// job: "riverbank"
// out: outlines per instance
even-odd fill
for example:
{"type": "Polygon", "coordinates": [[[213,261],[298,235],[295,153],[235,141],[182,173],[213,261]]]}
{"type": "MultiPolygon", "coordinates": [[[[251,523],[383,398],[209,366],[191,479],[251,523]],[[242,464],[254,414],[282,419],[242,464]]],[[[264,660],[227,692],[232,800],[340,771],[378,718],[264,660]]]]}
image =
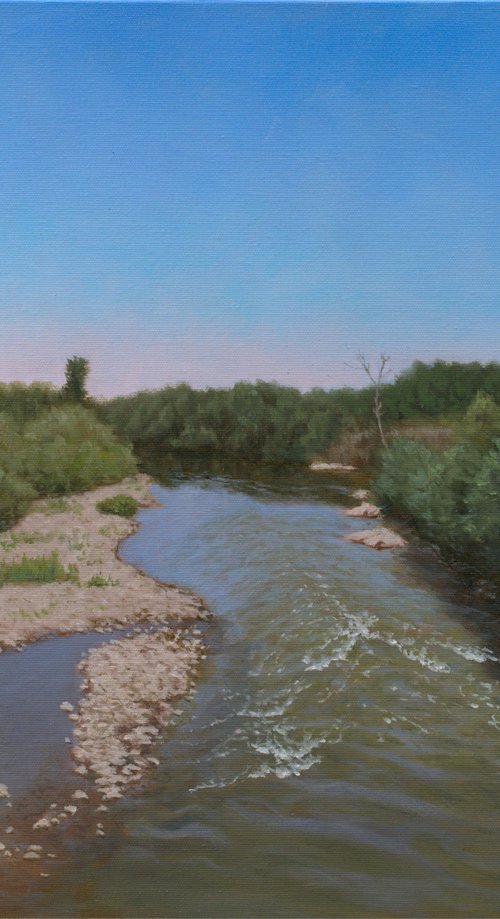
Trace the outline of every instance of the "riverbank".
{"type": "Polygon", "coordinates": [[[5,826],[0,831],[0,853],[3,863],[31,865],[35,873],[62,832],[66,836],[71,825],[90,828],[98,836],[105,836],[102,813],[108,811],[103,801],[119,798],[152,767],[159,764],[151,749],[175,714],[174,701],[189,695],[204,648],[199,629],[185,626],[210,617],[201,599],[184,590],[155,580],[118,558],[120,543],[138,529],[138,521],[100,513],[96,506],[102,499],[118,494],[132,495],[142,507],[155,505],[148,476],[137,475],[114,485],[63,498],[36,501],[30,514],[1,537],[0,564],[11,565],[57,555],[59,565],[71,574],[71,579],[60,582],[4,584],[0,589],[0,650],[18,650],[35,641],[75,633],[128,631],[91,649],[79,662],[81,699],[76,706],[61,698],[57,705],[68,715],[67,768],[59,793],[50,798],[12,804],[7,784],[0,785],[0,796],[10,809],[4,816],[5,826]]]}
{"type": "Polygon", "coordinates": [[[68,497],[37,500],[30,513],[11,529],[2,533],[0,540],[0,565],[20,562],[24,555],[28,559],[50,557],[55,551],[63,568],[72,572],[72,579],[60,582],[4,584],[0,589],[0,650],[11,649],[56,634],[60,635],[126,626],[138,623],[160,623],[208,617],[202,600],[185,590],[158,582],[125,563],[118,556],[119,545],[138,528],[137,521],[98,512],[96,505],[100,500],[123,492],[135,498],[142,508],[155,505],[150,490],[151,479],[144,475],[137,475],[118,483],[68,497]]]}

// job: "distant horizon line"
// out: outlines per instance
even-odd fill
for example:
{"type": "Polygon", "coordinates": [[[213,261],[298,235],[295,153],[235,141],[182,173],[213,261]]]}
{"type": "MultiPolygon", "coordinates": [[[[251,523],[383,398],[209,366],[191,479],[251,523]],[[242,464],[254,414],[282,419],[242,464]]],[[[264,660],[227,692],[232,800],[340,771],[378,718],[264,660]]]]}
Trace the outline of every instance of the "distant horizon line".
{"type": "MultiPolygon", "coordinates": [[[[197,385],[182,378],[174,382],[168,382],[155,386],[146,386],[131,390],[127,392],[110,395],[89,393],[89,398],[95,401],[102,402],[120,398],[128,398],[146,392],[157,392],[165,389],[186,386],[192,390],[200,392],[211,390],[227,391],[240,384],[255,385],[262,383],[283,388],[293,389],[305,394],[319,389],[325,392],[339,391],[347,389],[355,391],[372,388],[373,383],[335,385],[328,387],[324,385],[314,385],[304,388],[297,385],[282,383],[275,379],[265,379],[257,376],[255,379],[241,378],[230,384],[213,384],[197,385]]],[[[426,361],[416,357],[408,366],[400,370],[394,370],[394,378],[383,385],[390,385],[394,383],[403,375],[408,372],[417,364],[432,366],[436,364],[467,366],[478,364],[482,367],[500,364],[498,360],[481,361],[480,359],[465,361],[436,358],[431,361],[426,361]]],[[[28,381],[21,379],[11,379],[9,380],[0,380],[0,386],[22,385],[26,387],[38,385],[50,387],[56,390],[61,389],[63,384],[57,384],[51,380],[35,379],[28,381]]]]}
{"type": "Polygon", "coordinates": [[[434,5],[438,6],[449,5],[461,6],[476,5],[483,5],[498,6],[498,0],[0,0],[0,4],[5,5],[58,5],[62,4],[83,5],[202,5],[230,6],[235,5],[247,6],[268,5],[286,5],[291,6],[298,5],[348,5],[369,6],[392,5],[434,5]]]}

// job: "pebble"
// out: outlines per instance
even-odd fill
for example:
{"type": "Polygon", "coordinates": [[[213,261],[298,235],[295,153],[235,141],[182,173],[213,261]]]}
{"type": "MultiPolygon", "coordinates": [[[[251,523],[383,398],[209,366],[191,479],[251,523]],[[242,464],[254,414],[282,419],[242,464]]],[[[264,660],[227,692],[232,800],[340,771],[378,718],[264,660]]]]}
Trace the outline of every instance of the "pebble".
{"type": "Polygon", "coordinates": [[[50,821],[48,818],[42,817],[33,824],[33,829],[45,829],[50,828],[50,821]]]}
{"type": "Polygon", "coordinates": [[[23,857],[25,860],[29,860],[40,859],[40,855],[36,852],[30,850],[25,853],[23,857]]]}
{"type": "Polygon", "coordinates": [[[88,794],[85,792],[81,790],[77,790],[72,794],[72,798],[76,800],[80,800],[87,799],[88,801],[88,794]]]}
{"type": "Polygon", "coordinates": [[[7,785],[0,783],[0,798],[6,798],[10,797],[10,794],[7,785]]]}
{"type": "Polygon", "coordinates": [[[70,712],[74,712],[74,707],[70,702],[66,701],[62,702],[59,707],[62,711],[70,712]]]}
{"type": "Polygon", "coordinates": [[[12,826],[8,826],[5,831],[7,833],[5,834],[10,834],[14,832],[14,827],[12,826]]]}
{"type": "Polygon", "coordinates": [[[82,659],[79,668],[83,673],[89,689],[79,706],[74,734],[80,743],[74,743],[72,754],[77,763],[74,768],[80,775],[82,765],[93,773],[95,783],[104,800],[119,799],[129,784],[139,781],[149,764],[159,765],[157,757],[144,757],[144,750],[154,743],[161,730],[172,719],[171,699],[185,695],[192,687],[192,673],[203,649],[202,641],[190,636],[174,636],[169,628],[113,641],[92,649],[82,659]]]}

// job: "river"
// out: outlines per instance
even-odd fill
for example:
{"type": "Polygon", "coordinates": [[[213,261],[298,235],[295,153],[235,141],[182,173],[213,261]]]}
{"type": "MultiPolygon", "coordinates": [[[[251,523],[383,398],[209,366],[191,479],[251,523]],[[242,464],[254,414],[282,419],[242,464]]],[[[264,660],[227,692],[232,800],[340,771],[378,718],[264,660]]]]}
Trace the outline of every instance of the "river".
{"type": "MultiPolygon", "coordinates": [[[[153,490],[163,505],[140,512],[141,529],[122,546],[123,557],[158,578],[186,586],[203,595],[215,614],[206,636],[210,644],[193,701],[184,703],[160,750],[161,763],[138,792],[116,806],[112,833],[101,843],[75,842],[71,857],[54,875],[48,888],[31,889],[24,901],[27,916],[226,917],[499,916],[500,740],[499,628],[493,613],[467,603],[457,583],[425,552],[381,553],[346,542],[342,537],[360,524],[344,516],[348,485],[328,476],[225,477],[221,475],[168,477],[153,490]]],[[[62,698],[61,672],[52,688],[49,663],[66,646],[65,669],[81,654],[82,637],[58,640],[4,658],[20,667],[45,667],[46,698],[62,698]]],[[[15,667],[3,674],[8,694],[15,667]]],[[[11,900],[9,916],[22,909],[11,900]]]]}

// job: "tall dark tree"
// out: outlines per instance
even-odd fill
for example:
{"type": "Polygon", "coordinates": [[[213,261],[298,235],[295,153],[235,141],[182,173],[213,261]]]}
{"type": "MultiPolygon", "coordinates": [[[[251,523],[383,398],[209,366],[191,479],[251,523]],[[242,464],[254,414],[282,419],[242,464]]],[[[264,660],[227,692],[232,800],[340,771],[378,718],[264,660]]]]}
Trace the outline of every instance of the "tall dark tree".
{"type": "Polygon", "coordinates": [[[62,397],[67,401],[77,403],[83,403],[88,399],[87,384],[87,379],[89,371],[89,363],[87,359],[83,357],[75,355],[66,361],[65,374],[66,382],[62,389],[62,397]]]}

